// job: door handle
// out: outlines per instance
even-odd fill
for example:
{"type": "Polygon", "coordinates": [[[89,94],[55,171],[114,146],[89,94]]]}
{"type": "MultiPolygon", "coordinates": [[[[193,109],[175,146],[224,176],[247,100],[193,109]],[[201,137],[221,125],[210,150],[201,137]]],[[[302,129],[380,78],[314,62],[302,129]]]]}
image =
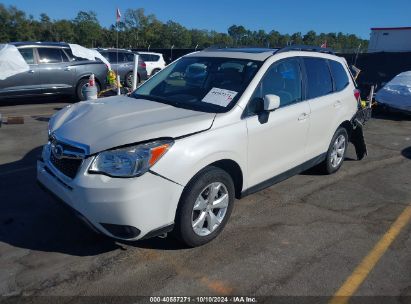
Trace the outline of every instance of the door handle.
{"type": "Polygon", "coordinates": [[[63,70],[66,71],[71,71],[71,67],[67,67],[63,70]]]}
{"type": "Polygon", "coordinates": [[[342,103],[340,102],[342,101],[338,100],[334,103],[334,107],[336,108],[340,107],[342,103]]]}
{"type": "Polygon", "coordinates": [[[35,73],[35,71],[33,70],[29,70],[28,73],[35,73]]]}
{"type": "Polygon", "coordinates": [[[298,118],[299,121],[302,121],[308,118],[310,116],[306,113],[302,113],[298,118]]]}

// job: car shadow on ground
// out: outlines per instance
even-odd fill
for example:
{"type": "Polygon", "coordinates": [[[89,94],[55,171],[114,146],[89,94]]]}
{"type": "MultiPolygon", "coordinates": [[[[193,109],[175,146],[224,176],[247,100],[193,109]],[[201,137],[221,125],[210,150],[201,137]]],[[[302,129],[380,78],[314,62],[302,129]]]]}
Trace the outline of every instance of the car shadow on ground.
{"type": "Polygon", "coordinates": [[[78,256],[91,256],[119,249],[124,249],[123,244],[137,248],[165,250],[178,250],[186,248],[179,241],[170,237],[163,239],[158,237],[134,242],[120,242],[105,236],[100,235],[93,231],[79,219],[61,202],[42,190],[38,185],[36,179],[36,162],[41,155],[42,147],[37,147],[26,154],[21,160],[6,164],[0,165],[0,241],[19,248],[48,252],[58,252],[78,256]]]}
{"type": "Polygon", "coordinates": [[[402,150],[401,153],[403,156],[409,159],[411,159],[411,146],[409,147],[408,147],[402,150]]]}
{"type": "Polygon", "coordinates": [[[28,97],[24,98],[24,97],[5,99],[0,100],[0,109],[1,107],[2,106],[9,106],[28,105],[32,105],[44,103],[74,103],[78,101],[77,98],[71,96],[67,96],[61,95],[63,96],[48,96],[32,97],[28,97]]]}
{"type": "Polygon", "coordinates": [[[41,147],[37,147],[25,155],[21,160],[6,164],[0,165],[0,241],[19,248],[49,252],[57,252],[79,256],[88,256],[95,255],[121,248],[114,240],[100,236],[91,230],[56,200],[46,193],[37,185],[35,164],[41,153],[41,147]]]}
{"type": "Polygon", "coordinates": [[[373,109],[372,116],[373,119],[385,120],[400,121],[410,121],[411,119],[411,115],[403,113],[404,112],[390,110],[384,109],[380,109],[376,108],[378,109],[373,109]]]}

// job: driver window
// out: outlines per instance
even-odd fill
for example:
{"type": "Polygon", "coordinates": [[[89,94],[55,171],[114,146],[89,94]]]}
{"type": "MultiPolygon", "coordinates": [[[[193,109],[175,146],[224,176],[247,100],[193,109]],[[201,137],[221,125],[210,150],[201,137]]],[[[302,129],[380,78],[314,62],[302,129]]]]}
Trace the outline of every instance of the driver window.
{"type": "Polygon", "coordinates": [[[249,114],[256,114],[256,106],[251,104],[257,98],[262,98],[266,95],[272,94],[280,97],[280,107],[284,107],[302,100],[302,80],[299,60],[296,58],[289,58],[275,63],[267,70],[251,99],[252,102],[249,105],[249,114]]]}

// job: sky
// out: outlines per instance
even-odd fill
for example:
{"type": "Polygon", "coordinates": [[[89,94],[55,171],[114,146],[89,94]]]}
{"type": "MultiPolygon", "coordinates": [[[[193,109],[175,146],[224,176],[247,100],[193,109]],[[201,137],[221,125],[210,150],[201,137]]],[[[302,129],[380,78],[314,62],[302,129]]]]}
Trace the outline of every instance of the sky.
{"type": "Polygon", "coordinates": [[[106,27],[115,22],[115,13],[117,6],[123,14],[127,8],[144,8],[147,14],[155,14],[159,20],[165,22],[172,19],[188,28],[215,30],[219,32],[227,32],[228,27],[234,24],[241,25],[250,30],[257,30],[262,29],[268,32],[274,29],[283,34],[288,33],[300,32],[305,33],[310,30],[321,32],[339,32],[355,34],[364,39],[369,39],[370,27],[392,27],[411,26],[411,0],[357,0],[329,1],[319,0],[302,1],[296,0],[291,1],[259,0],[150,0],[72,0],[68,1],[52,0],[0,0],[5,5],[13,5],[36,18],[42,13],[46,13],[53,19],[73,19],[80,10],[91,10],[95,11],[101,24],[106,27]]]}

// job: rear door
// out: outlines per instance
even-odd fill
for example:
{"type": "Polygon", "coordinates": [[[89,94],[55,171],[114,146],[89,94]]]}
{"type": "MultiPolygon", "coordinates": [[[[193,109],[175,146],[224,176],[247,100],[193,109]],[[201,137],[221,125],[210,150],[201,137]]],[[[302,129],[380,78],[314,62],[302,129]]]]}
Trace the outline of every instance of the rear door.
{"type": "Polygon", "coordinates": [[[39,62],[38,68],[39,67],[43,89],[45,93],[71,92],[75,86],[75,66],[73,66],[66,54],[61,48],[45,47],[37,47],[39,62]]]}
{"type": "Polygon", "coordinates": [[[36,55],[32,47],[22,47],[18,49],[29,66],[29,71],[22,73],[17,74],[0,81],[0,97],[14,97],[30,95],[34,95],[41,94],[42,89],[41,82],[40,71],[38,67],[36,55]]]}
{"type": "Polygon", "coordinates": [[[315,57],[303,57],[306,79],[306,92],[311,112],[311,117],[310,128],[308,136],[307,153],[312,157],[318,156],[327,151],[332,137],[336,129],[336,121],[339,116],[338,112],[342,111],[343,103],[339,95],[334,93],[334,87],[328,60],[323,58],[315,57]]]}
{"type": "Polygon", "coordinates": [[[148,75],[151,75],[153,70],[154,70],[156,63],[154,62],[155,60],[154,55],[148,54],[141,54],[142,59],[143,59],[146,64],[146,67],[148,75]]]}

